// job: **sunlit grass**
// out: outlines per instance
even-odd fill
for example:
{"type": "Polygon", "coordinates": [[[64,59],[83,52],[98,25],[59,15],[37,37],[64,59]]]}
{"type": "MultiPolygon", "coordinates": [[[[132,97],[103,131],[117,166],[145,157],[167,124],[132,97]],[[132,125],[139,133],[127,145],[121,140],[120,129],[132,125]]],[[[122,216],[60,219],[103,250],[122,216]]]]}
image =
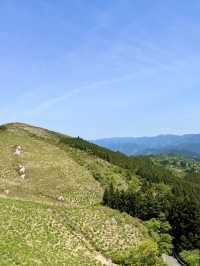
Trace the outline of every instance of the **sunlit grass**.
{"type": "Polygon", "coordinates": [[[63,148],[58,145],[57,135],[42,129],[17,124],[8,126],[7,129],[0,130],[0,254],[0,265],[4,266],[21,265],[33,266],[38,265],[74,265],[99,265],[95,258],[99,253],[109,257],[112,253],[126,248],[130,245],[135,245],[142,239],[148,237],[145,229],[140,221],[129,216],[102,206],[101,204],[104,186],[111,181],[118,187],[125,188],[127,184],[126,180],[127,172],[122,169],[85,152],[71,148],[67,146],[63,148]],[[23,164],[26,168],[26,177],[23,181],[16,169],[19,164],[23,164]],[[23,151],[22,156],[13,156],[15,144],[21,144],[23,151]],[[65,199],[61,202],[57,201],[59,196],[65,199]]]}

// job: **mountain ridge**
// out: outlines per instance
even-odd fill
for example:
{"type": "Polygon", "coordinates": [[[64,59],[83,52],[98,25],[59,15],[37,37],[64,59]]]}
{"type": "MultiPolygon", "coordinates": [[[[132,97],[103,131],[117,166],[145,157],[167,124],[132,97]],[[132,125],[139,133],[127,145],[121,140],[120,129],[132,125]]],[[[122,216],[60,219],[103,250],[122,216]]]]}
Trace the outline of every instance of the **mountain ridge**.
{"type": "Polygon", "coordinates": [[[188,162],[145,156],[128,156],[120,152],[115,152],[87,141],[79,137],[73,137],[49,130],[20,123],[10,123],[0,127],[0,218],[2,222],[0,226],[0,264],[13,266],[22,262],[29,266],[40,265],[64,265],[75,266],[126,265],[163,266],[161,254],[172,254],[173,244],[176,249],[184,251],[185,244],[190,243],[191,248],[196,247],[196,237],[192,237],[189,231],[185,229],[188,224],[193,228],[195,236],[199,237],[198,228],[194,225],[198,222],[199,198],[198,163],[188,162]],[[186,215],[195,218],[189,221],[185,220],[179,225],[174,217],[173,208],[177,208],[178,216],[186,215]],[[184,197],[189,198],[189,202],[184,209],[181,205],[187,203],[184,197]],[[180,226],[180,232],[175,229],[180,226]]]}
{"type": "Polygon", "coordinates": [[[101,146],[109,148],[115,151],[119,151],[124,153],[128,155],[147,155],[154,154],[171,153],[186,154],[194,156],[200,156],[200,134],[193,134],[175,135],[171,134],[161,135],[150,137],[120,137],[108,138],[93,140],[92,142],[101,146]]]}
{"type": "MultiPolygon", "coordinates": [[[[137,245],[143,241],[151,241],[148,243],[154,243],[142,221],[129,215],[102,205],[102,200],[104,188],[112,180],[114,186],[123,189],[127,187],[128,170],[109,162],[109,158],[103,159],[107,151],[83,140],[55,132],[21,123],[11,123],[0,126],[0,217],[1,221],[0,228],[0,265],[4,266],[25,265],[33,266],[38,265],[53,265],[86,266],[115,265],[112,261],[118,252],[137,245]],[[22,177],[19,172],[19,165],[24,166],[26,175],[22,177]],[[15,148],[20,145],[22,151],[19,156],[15,156],[15,148]],[[97,149],[100,156],[95,155],[93,149],[97,149]]],[[[117,154],[110,152],[111,156],[117,154]]],[[[123,159],[125,155],[120,155],[123,159]]],[[[156,259],[159,255],[157,252],[156,259]]]]}

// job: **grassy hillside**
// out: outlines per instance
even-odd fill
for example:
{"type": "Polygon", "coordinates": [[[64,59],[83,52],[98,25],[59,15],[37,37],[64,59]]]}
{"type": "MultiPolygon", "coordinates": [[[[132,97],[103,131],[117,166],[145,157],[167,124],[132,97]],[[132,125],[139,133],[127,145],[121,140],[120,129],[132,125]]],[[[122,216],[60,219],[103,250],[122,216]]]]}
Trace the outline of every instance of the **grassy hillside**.
{"type": "Polygon", "coordinates": [[[72,145],[72,138],[40,128],[17,123],[0,126],[0,250],[0,265],[112,265],[109,260],[116,252],[124,250],[132,246],[136,246],[142,241],[150,239],[146,229],[140,220],[101,205],[104,188],[110,181],[119,188],[124,189],[132,178],[128,169],[122,168],[118,164],[113,164],[99,156],[95,156],[92,152],[82,149],[78,149],[72,145]],[[26,178],[22,179],[17,170],[19,163],[26,167],[26,178]],[[22,146],[23,153],[19,156],[14,155],[15,147],[18,143],[22,146]],[[57,200],[62,196],[64,201],[57,200]]]}

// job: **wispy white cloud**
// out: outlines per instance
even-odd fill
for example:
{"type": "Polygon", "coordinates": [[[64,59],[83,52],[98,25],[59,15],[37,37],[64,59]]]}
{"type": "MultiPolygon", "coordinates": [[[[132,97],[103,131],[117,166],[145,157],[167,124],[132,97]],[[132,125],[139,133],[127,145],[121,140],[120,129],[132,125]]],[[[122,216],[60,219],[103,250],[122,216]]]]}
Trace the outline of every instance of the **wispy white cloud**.
{"type": "MultiPolygon", "coordinates": [[[[123,74],[118,77],[114,77],[109,79],[95,81],[90,83],[86,85],[80,86],[79,88],[73,89],[65,93],[63,93],[56,97],[52,97],[48,98],[45,99],[36,106],[28,110],[24,110],[19,114],[23,114],[27,116],[31,116],[40,115],[47,110],[48,110],[67,100],[80,94],[86,90],[104,88],[102,87],[114,85],[113,84],[127,81],[136,79],[137,78],[142,76],[147,77],[155,74],[159,72],[160,71],[175,71],[178,69],[180,70],[185,64],[185,60],[177,60],[170,64],[159,63],[157,62],[154,66],[150,65],[148,68],[147,66],[139,68],[136,70],[132,72],[123,74]]],[[[186,60],[190,61],[194,58],[189,58],[186,60]]]]}
{"type": "Polygon", "coordinates": [[[45,111],[60,103],[69,99],[72,97],[76,96],[82,90],[78,89],[74,89],[67,92],[56,97],[54,97],[48,98],[41,102],[36,106],[28,110],[23,111],[23,113],[29,116],[39,115],[43,113],[45,111]]]}
{"type": "Polygon", "coordinates": [[[127,80],[132,79],[136,76],[137,73],[130,73],[124,75],[106,80],[101,80],[93,82],[89,83],[91,84],[84,85],[78,88],[74,89],[71,90],[56,97],[52,97],[48,98],[45,99],[34,107],[33,107],[29,109],[23,110],[15,113],[15,115],[20,116],[22,115],[27,117],[38,115],[40,115],[47,110],[48,110],[59,104],[68,100],[73,97],[74,97],[83,92],[86,90],[92,89],[96,89],[100,87],[105,86],[112,85],[112,84],[127,80]]]}

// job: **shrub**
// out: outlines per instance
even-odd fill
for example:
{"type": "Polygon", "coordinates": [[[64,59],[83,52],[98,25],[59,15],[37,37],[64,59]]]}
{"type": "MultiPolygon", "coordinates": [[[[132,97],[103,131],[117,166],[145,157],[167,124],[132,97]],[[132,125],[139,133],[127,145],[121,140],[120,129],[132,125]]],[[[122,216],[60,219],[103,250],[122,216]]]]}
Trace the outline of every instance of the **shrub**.
{"type": "Polygon", "coordinates": [[[0,131],[5,131],[7,129],[6,125],[0,125],[0,131]]]}
{"type": "Polygon", "coordinates": [[[159,252],[157,244],[154,241],[150,240],[142,240],[137,246],[133,246],[124,251],[114,255],[113,257],[113,261],[124,266],[164,266],[164,264],[160,258],[159,257],[159,252]]]}
{"type": "Polygon", "coordinates": [[[180,256],[184,261],[185,262],[189,265],[187,266],[197,266],[199,265],[200,257],[199,250],[195,250],[187,251],[185,250],[181,252],[180,255],[180,256]]]}
{"type": "Polygon", "coordinates": [[[164,253],[165,254],[171,254],[173,247],[172,241],[173,239],[171,235],[168,233],[171,231],[171,227],[169,223],[162,214],[159,218],[161,219],[156,219],[154,218],[146,222],[145,223],[145,224],[148,229],[151,236],[157,243],[159,247],[159,251],[160,255],[164,253]]]}

